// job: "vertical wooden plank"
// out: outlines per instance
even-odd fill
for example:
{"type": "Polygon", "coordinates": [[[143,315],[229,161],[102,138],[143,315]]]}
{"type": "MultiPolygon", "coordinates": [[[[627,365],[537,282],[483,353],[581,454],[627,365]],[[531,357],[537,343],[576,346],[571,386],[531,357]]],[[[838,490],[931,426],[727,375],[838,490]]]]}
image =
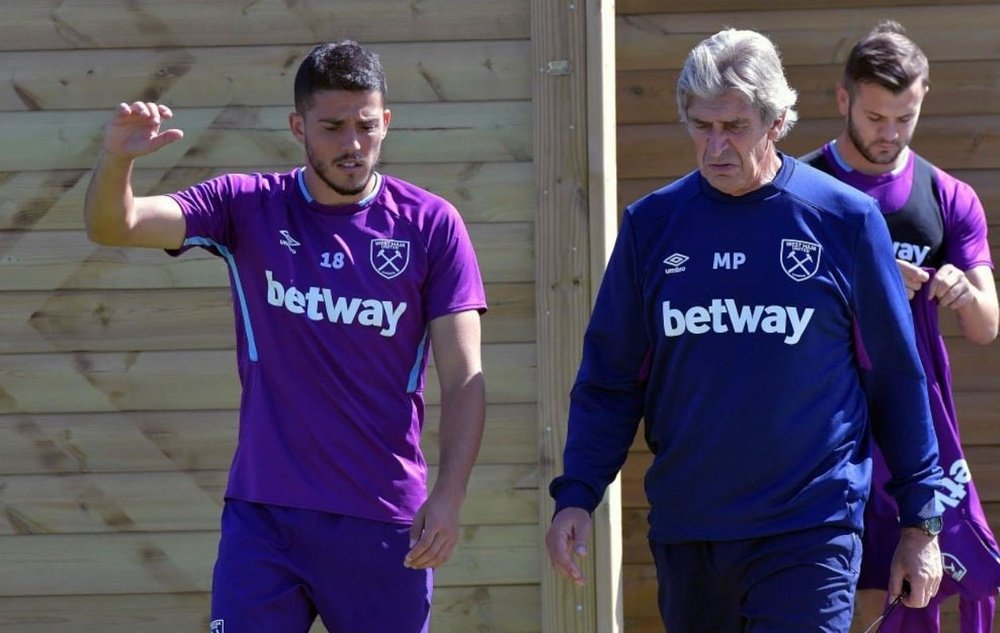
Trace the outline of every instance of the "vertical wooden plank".
{"type": "MultiPolygon", "coordinates": [[[[532,0],[532,56],[536,72],[533,84],[535,181],[537,189],[535,229],[536,261],[536,304],[538,323],[540,458],[540,529],[543,534],[550,522],[554,505],[547,493],[547,483],[562,471],[562,450],[565,440],[568,397],[578,364],[582,339],[591,308],[592,286],[592,227],[591,150],[587,139],[592,132],[588,99],[588,15],[591,11],[590,0],[532,0]]],[[[599,548],[593,547],[584,567],[589,583],[580,588],[555,576],[546,560],[542,565],[542,631],[548,633],[591,633],[598,630],[598,591],[609,591],[594,560],[599,548]]],[[[607,523],[608,513],[595,513],[595,520],[607,523]]],[[[603,149],[600,142],[594,148],[603,159],[607,159],[603,149]]],[[[603,179],[596,188],[604,200],[603,179]]],[[[607,535],[607,524],[600,528],[607,535]]]]}
{"type": "MultiPolygon", "coordinates": [[[[586,0],[587,22],[587,91],[590,230],[591,302],[595,299],[617,232],[617,191],[615,21],[615,0],[586,0]]],[[[622,573],[623,551],[621,478],[619,475],[609,487],[601,504],[594,513],[595,524],[593,557],[596,571],[595,582],[598,633],[618,633],[624,629],[624,607],[622,573]]]]}

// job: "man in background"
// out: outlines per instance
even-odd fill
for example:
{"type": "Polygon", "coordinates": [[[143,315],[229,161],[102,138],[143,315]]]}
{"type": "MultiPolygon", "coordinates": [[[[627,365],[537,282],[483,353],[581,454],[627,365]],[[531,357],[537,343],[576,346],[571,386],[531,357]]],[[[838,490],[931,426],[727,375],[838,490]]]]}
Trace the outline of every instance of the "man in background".
{"type": "MultiPolygon", "coordinates": [[[[963,336],[972,343],[987,345],[997,337],[998,305],[984,211],[973,188],[926,161],[909,148],[929,86],[928,59],[898,23],[888,21],[880,24],[852,48],[837,93],[838,108],[847,123],[839,137],[802,159],[877,199],[887,222],[898,267],[910,301],[916,333],[917,346],[928,383],[931,409],[945,477],[941,497],[944,503],[943,530],[939,537],[946,574],[937,595],[926,609],[897,609],[883,622],[881,630],[908,633],[938,633],[941,600],[959,594],[962,633],[991,632],[996,597],[1000,580],[1000,555],[982,509],[969,466],[963,454],[953,396],[948,356],[938,323],[938,308],[955,311],[963,336]]],[[[858,600],[862,622],[872,621],[885,606],[890,579],[900,561],[893,561],[893,547],[900,533],[899,508],[887,489],[889,475],[883,455],[876,449],[872,496],[865,514],[864,546],[858,600]]]]}

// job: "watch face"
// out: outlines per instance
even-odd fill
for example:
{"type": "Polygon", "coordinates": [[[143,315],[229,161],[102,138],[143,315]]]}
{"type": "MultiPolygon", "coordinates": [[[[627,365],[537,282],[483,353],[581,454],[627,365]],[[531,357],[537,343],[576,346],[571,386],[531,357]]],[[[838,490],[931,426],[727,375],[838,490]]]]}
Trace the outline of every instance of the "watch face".
{"type": "Polygon", "coordinates": [[[943,520],[941,516],[925,519],[920,526],[927,534],[932,536],[937,535],[943,530],[943,520]]]}

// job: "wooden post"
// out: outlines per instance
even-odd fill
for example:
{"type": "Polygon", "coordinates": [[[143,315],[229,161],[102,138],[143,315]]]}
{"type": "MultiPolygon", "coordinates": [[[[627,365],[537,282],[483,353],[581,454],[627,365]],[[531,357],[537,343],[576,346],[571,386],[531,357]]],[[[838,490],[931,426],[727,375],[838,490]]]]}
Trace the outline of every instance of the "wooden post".
{"type": "MultiPolygon", "coordinates": [[[[616,70],[615,17],[615,4],[613,0],[587,0],[587,59],[588,131],[590,227],[591,301],[595,299],[617,232],[616,70]]],[[[602,503],[595,512],[595,547],[592,555],[595,561],[597,600],[597,633],[618,633],[623,630],[624,615],[622,573],[622,553],[621,480],[620,475],[609,487],[602,503]]]]}
{"type": "MultiPolygon", "coordinates": [[[[578,366],[583,335],[615,232],[615,206],[614,3],[600,0],[532,0],[532,35],[535,78],[533,86],[535,183],[538,189],[535,220],[536,296],[538,327],[540,458],[540,519],[542,536],[549,525],[554,507],[547,489],[548,482],[562,471],[562,451],[565,441],[568,396],[578,366]]],[[[620,488],[616,481],[595,513],[595,537],[584,565],[589,584],[579,588],[554,575],[543,552],[542,585],[542,631],[546,633],[614,633],[622,629],[620,488]]]]}

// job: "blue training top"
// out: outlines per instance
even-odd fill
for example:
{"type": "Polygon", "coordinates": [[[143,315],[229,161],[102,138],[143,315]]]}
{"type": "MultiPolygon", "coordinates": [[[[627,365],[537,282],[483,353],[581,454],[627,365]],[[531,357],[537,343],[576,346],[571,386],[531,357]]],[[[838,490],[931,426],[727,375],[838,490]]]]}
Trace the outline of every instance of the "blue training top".
{"type": "Polygon", "coordinates": [[[871,477],[870,429],[894,473],[890,487],[900,506],[903,525],[940,512],[933,497],[940,476],[923,372],[915,348],[912,320],[885,224],[875,200],[788,156],[781,155],[782,167],[772,182],[739,198],[722,194],[694,172],[628,206],[584,340],[583,358],[572,394],[563,474],[549,486],[558,510],[571,505],[592,511],[624,462],[641,417],[645,419],[645,438],[655,457],[644,482],[650,503],[650,538],[659,542],[745,539],[825,525],[843,525],[860,530],[871,477]]]}

